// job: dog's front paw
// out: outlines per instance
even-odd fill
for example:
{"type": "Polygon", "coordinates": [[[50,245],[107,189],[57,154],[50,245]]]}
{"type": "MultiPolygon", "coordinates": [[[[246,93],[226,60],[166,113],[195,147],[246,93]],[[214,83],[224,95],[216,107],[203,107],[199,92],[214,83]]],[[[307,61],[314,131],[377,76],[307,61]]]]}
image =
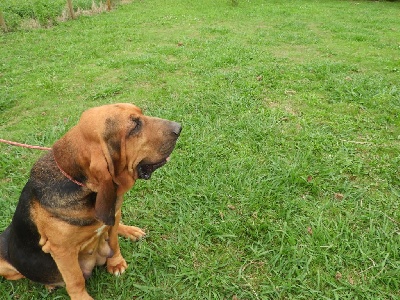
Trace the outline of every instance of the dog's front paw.
{"type": "Polygon", "coordinates": [[[136,241],[144,237],[146,234],[142,229],[134,226],[128,226],[120,223],[118,229],[118,234],[130,239],[133,241],[136,241]]]}
{"type": "Polygon", "coordinates": [[[118,276],[124,273],[128,266],[124,258],[120,255],[107,259],[107,271],[112,274],[116,276],[118,276]]]}

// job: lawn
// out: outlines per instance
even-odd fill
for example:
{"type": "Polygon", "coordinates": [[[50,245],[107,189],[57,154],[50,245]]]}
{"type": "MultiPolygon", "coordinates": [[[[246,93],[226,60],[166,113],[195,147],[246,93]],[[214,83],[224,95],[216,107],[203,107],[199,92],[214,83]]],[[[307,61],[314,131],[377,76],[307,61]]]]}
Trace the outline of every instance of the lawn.
{"type": "MultiPolygon", "coordinates": [[[[126,196],[123,208],[123,222],[145,228],[149,236],[136,244],[121,238],[122,252],[130,266],[123,276],[114,277],[99,267],[87,282],[88,292],[97,299],[399,299],[400,292],[400,2],[313,0],[284,1],[272,0],[210,0],[198,1],[176,0],[123,1],[110,12],[95,14],[39,28],[16,27],[9,33],[0,33],[0,138],[48,147],[76,123],[82,111],[90,107],[114,102],[130,102],[142,107],[147,114],[182,122],[183,131],[170,162],[155,173],[150,181],[139,181],[126,196]]],[[[19,196],[34,162],[42,152],[0,144],[0,231],[9,224],[19,196]]],[[[5,299],[69,299],[64,288],[49,293],[43,286],[24,279],[13,283],[0,278],[0,295],[5,299]]]]}

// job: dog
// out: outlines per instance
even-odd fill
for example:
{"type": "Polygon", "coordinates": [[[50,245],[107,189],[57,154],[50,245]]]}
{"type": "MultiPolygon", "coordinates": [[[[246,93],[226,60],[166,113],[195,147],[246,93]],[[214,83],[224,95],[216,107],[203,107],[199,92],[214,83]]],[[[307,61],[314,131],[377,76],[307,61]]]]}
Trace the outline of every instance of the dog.
{"type": "Polygon", "coordinates": [[[9,280],[16,280],[24,277],[52,288],[65,285],[68,294],[72,300],[84,300],[93,299],[86,290],[85,281],[91,274],[94,266],[106,264],[108,272],[117,275],[121,274],[127,269],[127,264],[121,253],[118,241],[118,234],[134,240],[144,237],[145,232],[138,227],[123,225],[121,221],[121,209],[124,193],[131,189],[137,179],[149,179],[154,171],[165,164],[173,150],[182,128],[180,123],[144,115],[140,108],[132,104],[120,103],[91,108],[83,113],[78,123],[53,145],[52,149],[37,161],[32,168],[29,179],[22,191],[11,223],[0,236],[0,275],[9,280]]]}

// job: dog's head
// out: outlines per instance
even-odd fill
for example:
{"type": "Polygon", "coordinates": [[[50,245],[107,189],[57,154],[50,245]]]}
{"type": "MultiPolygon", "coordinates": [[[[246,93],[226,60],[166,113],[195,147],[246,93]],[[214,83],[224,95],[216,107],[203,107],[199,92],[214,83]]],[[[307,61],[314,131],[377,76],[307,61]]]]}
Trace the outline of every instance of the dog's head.
{"type": "Polygon", "coordinates": [[[117,196],[121,195],[131,188],[137,179],[149,179],[154,171],[165,164],[174,148],[181,131],[181,125],[175,122],[143,115],[142,111],[137,106],[123,103],[102,106],[89,109],[83,113],[77,125],[73,128],[57,143],[52,147],[57,160],[57,148],[66,147],[73,153],[69,154],[62,150],[63,156],[75,156],[73,160],[78,167],[83,170],[87,179],[86,185],[97,193],[95,208],[97,218],[108,225],[113,225],[115,221],[115,205],[117,196]]]}

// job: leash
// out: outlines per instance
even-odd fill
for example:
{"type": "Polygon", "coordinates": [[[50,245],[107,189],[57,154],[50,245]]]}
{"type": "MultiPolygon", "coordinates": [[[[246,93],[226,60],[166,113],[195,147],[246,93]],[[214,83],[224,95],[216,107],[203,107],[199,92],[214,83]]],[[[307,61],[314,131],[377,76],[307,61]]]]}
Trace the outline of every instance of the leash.
{"type": "MultiPolygon", "coordinates": [[[[1,139],[0,140],[1,143],[9,144],[9,145],[21,147],[31,149],[41,150],[46,151],[51,150],[53,149],[48,147],[36,146],[27,144],[19,143],[7,140],[1,139]]],[[[80,186],[85,187],[85,184],[82,183],[74,179],[61,168],[54,156],[54,152],[53,154],[53,157],[56,164],[62,174],[68,179],[76,184],[80,186]]]]}
{"type": "Polygon", "coordinates": [[[52,148],[37,146],[30,145],[21,143],[19,143],[7,140],[1,139],[0,140],[1,143],[5,143],[11,145],[25,148],[41,150],[51,150],[52,148]]]}

